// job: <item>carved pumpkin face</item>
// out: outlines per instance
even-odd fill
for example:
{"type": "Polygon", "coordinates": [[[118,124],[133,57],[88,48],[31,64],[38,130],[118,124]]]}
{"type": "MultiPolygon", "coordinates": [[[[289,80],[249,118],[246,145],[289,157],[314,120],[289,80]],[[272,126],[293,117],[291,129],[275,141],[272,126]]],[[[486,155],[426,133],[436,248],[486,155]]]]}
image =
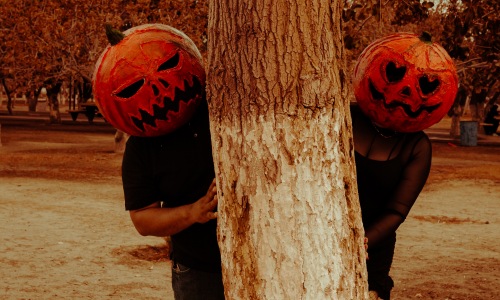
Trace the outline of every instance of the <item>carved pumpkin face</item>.
{"type": "Polygon", "coordinates": [[[123,33],[125,37],[115,45],[109,45],[103,52],[97,63],[93,76],[93,89],[95,100],[101,113],[108,122],[116,128],[131,135],[140,136],[158,136],[172,132],[187,122],[192,116],[198,105],[204,96],[205,80],[205,73],[201,61],[201,55],[192,41],[183,33],[166,25],[156,24],[148,24],[129,29],[123,33]]]}
{"type": "Polygon", "coordinates": [[[353,86],[356,99],[361,110],[378,126],[401,132],[416,132],[427,128],[440,121],[449,110],[454,101],[458,86],[458,79],[453,61],[442,47],[435,43],[430,42],[430,36],[424,34],[420,37],[413,34],[400,33],[385,37],[374,42],[365,49],[360,56],[354,71],[353,86]]]}

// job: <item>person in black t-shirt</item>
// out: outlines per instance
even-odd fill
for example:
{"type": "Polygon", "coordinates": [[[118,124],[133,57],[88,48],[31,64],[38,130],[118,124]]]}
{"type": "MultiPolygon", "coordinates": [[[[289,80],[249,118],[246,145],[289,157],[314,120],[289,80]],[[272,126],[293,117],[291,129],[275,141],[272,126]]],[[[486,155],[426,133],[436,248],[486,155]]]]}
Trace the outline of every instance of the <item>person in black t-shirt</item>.
{"type": "Polygon", "coordinates": [[[180,30],[164,24],[155,23],[137,26],[122,32],[113,29],[108,23],[105,27],[109,43],[98,59],[92,79],[94,94],[101,113],[116,129],[129,135],[123,156],[122,167],[122,181],[126,208],[135,227],[140,234],[147,236],[171,237],[172,285],[175,299],[224,300],[224,290],[222,281],[221,258],[216,235],[218,202],[212,153],[208,108],[205,91],[206,77],[201,54],[192,40],[180,30]]]}
{"type": "Polygon", "coordinates": [[[126,210],[130,210],[130,216],[139,234],[161,237],[171,236],[172,246],[172,285],[176,299],[224,299],[224,291],[222,281],[220,253],[216,238],[217,198],[210,136],[207,103],[203,101],[189,122],[172,133],[157,137],[138,137],[132,136],[128,139],[122,163],[122,176],[126,210]]]}
{"type": "Polygon", "coordinates": [[[393,258],[396,240],[396,230],[404,221],[409,212],[424,186],[430,172],[432,152],[431,142],[426,134],[422,131],[407,133],[401,133],[379,127],[373,122],[354,104],[351,108],[358,190],[363,224],[368,245],[368,255],[367,266],[369,290],[377,293],[377,297],[386,300],[390,299],[390,293],[394,284],[392,279],[389,275],[393,258]]]}

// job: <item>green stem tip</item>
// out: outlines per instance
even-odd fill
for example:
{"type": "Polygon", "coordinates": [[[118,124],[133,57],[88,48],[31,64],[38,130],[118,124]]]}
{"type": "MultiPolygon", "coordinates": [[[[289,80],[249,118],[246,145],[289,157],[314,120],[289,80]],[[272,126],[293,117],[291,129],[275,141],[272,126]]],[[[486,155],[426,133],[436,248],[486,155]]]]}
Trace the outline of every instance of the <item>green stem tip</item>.
{"type": "Polygon", "coordinates": [[[117,30],[113,29],[113,27],[109,24],[105,24],[106,35],[110,44],[113,46],[119,43],[125,36],[123,33],[117,30]]]}
{"type": "Polygon", "coordinates": [[[419,37],[421,41],[428,43],[432,43],[432,36],[429,32],[425,31],[423,31],[419,37]]]}

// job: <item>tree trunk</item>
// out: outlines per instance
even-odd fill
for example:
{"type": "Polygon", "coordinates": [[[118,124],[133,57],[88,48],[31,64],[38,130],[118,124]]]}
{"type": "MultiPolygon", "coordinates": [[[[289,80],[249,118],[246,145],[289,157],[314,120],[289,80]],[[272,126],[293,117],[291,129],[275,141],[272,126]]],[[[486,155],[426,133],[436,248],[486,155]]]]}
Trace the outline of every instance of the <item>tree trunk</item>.
{"type": "Polygon", "coordinates": [[[36,108],[37,106],[40,93],[41,93],[42,87],[37,87],[39,88],[34,88],[32,89],[33,95],[33,97],[31,97],[31,91],[27,92],[26,95],[26,96],[28,100],[28,111],[31,112],[36,112],[36,108]]]}
{"type": "Polygon", "coordinates": [[[232,1],[214,0],[209,3],[208,46],[208,79],[207,94],[209,101],[214,158],[219,194],[218,238],[221,251],[226,299],[367,299],[367,291],[362,223],[357,193],[349,104],[347,96],[344,56],[340,27],[341,1],[321,0],[304,2],[299,0],[274,0],[232,1]]]}
{"type": "Polygon", "coordinates": [[[13,108],[12,101],[11,91],[8,87],[5,78],[3,78],[1,79],[2,85],[3,86],[7,99],[7,108],[9,115],[13,115],[13,113],[12,106],[13,108]]]}
{"type": "Polygon", "coordinates": [[[50,86],[46,87],[47,93],[47,102],[49,105],[50,111],[49,115],[50,119],[50,123],[61,123],[61,119],[60,112],[59,108],[58,95],[60,91],[62,83],[59,82],[55,84],[51,84],[50,86]]]}
{"type": "Polygon", "coordinates": [[[453,105],[450,112],[451,117],[451,121],[450,136],[453,138],[460,136],[460,119],[463,113],[463,107],[459,105],[453,105]]]}

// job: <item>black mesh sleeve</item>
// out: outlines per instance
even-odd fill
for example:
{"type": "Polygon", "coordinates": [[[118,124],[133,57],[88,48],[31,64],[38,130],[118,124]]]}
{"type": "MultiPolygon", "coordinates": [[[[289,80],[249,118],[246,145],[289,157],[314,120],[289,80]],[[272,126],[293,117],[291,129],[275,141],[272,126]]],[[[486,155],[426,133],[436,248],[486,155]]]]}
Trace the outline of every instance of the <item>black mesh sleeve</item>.
{"type": "Polygon", "coordinates": [[[381,240],[394,233],[407,216],[416,200],[423,188],[427,180],[430,171],[432,154],[432,148],[431,143],[427,136],[422,133],[415,142],[411,143],[404,148],[402,154],[407,157],[407,162],[397,186],[386,208],[386,213],[377,221],[373,225],[366,229],[366,236],[368,237],[369,247],[376,246],[381,240]]]}

